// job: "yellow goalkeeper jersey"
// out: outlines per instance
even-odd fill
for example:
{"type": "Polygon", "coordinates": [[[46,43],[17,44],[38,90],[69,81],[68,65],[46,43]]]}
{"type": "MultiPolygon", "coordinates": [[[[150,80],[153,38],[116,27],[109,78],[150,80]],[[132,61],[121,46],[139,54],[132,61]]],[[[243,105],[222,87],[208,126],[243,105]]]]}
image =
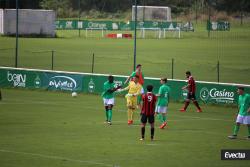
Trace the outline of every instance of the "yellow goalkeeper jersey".
{"type": "Polygon", "coordinates": [[[141,84],[133,82],[135,81],[130,81],[128,86],[125,88],[124,89],[124,90],[128,90],[128,93],[131,94],[139,95],[141,91],[142,86],[141,85],[141,84]]]}

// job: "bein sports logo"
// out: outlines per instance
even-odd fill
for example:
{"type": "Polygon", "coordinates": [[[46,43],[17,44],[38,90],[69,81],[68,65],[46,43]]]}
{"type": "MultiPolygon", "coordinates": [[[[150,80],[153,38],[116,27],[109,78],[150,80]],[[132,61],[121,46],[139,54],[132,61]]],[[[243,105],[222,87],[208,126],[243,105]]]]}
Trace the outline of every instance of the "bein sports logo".
{"type": "Polygon", "coordinates": [[[25,87],[26,85],[26,74],[22,75],[22,74],[11,73],[9,70],[7,73],[7,79],[9,82],[13,82],[13,86],[16,87],[25,87]]]}
{"type": "Polygon", "coordinates": [[[65,90],[69,90],[71,91],[75,89],[77,85],[76,86],[76,82],[73,78],[66,76],[53,76],[55,77],[51,77],[49,82],[49,86],[54,87],[57,89],[65,90]]]}
{"type": "Polygon", "coordinates": [[[234,92],[226,91],[226,89],[220,90],[216,89],[218,88],[213,88],[209,90],[209,89],[205,87],[200,90],[200,98],[204,101],[206,101],[210,99],[215,100],[217,101],[215,102],[219,102],[232,103],[234,102],[234,98],[235,94],[234,92]]]}

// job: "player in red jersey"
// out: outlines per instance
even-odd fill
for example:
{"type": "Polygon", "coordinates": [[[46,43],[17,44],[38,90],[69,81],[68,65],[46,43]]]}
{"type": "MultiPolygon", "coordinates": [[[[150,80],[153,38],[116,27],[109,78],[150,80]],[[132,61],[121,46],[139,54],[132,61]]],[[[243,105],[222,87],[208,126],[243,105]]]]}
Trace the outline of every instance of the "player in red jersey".
{"type": "Polygon", "coordinates": [[[124,83],[125,85],[128,81],[133,80],[133,77],[137,76],[135,75],[139,76],[139,81],[138,81],[143,87],[144,81],[144,76],[142,72],[142,66],[143,65],[139,64],[136,66],[136,70],[133,72],[132,73],[126,80],[124,83]]]}
{"type": "Polygon", "coordinates": [[[154,122],[155,108],[157,99],[156,95],[155,95],[152,93],[153,87],[152,85],[148,85],[147,88],[147,93],[142,95],[142,99],[143,105],[142,103],[141,118],[141,139],[139,140],[144,140],[145,134],[145,128],[147,121],[150,123],[151,127],[151,140],[155,139],[154,138],[154,122]]]}
{"type": "Polygon", "coordinates": [[[186,89],[188,90],[188,92],[184,107],[185,108],[180,109],[181,112],[185,112],[187,108],[190,103],[190,100],[192,100],[194,104],[197,108],[197,112],[202,112],[202,111],[196,99],[195,93],[196,89],[196,84],[194,78],[192,76],[190,71],[187,71],[186,74],[186,76],[188,80],[188,85],[187,85],[182,88],[183,90],[186,89]]]}

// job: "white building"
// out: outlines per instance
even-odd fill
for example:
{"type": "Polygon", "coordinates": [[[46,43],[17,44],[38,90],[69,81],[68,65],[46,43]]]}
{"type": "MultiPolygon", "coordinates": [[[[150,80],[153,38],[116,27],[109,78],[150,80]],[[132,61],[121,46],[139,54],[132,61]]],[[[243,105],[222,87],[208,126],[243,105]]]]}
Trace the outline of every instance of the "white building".
{"type": "MultiPolygon", "coordinates": [[[[32,35],[37,35],[53,37],[55,36],[55,31],[56,27],[55,26],[55,22],[56,16],[54,11],[52,10],[43,10],[23,9],[19,9],[18,12],[18,29],[19,35],[27,36],[32,35]]],[[[16,9],[0,9],[0,34],[7,35],[12,35],[16,34],[16,9]]]]}

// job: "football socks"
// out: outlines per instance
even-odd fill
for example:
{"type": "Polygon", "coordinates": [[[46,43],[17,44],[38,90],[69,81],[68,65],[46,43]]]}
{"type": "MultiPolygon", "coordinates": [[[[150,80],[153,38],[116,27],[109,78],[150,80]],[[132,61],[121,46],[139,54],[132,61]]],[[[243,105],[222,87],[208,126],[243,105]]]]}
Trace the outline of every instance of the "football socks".
{"type": "Polygon", "coordinates": [[[233,135],[237,135],[239,131],[240,127],[240,125],[236,125],[234,126],[233,135]]]}
{"type": "Polygon", "coordinates": [[[108,121],[111,122],[112,118],[112,110],[108,110],[108,121]]]}
{"type": "Polygon", "coordinates": [[[154,137],[154,128],[151,128],[151,139],[155,138],[154,137]]]}
{"type": "Polygon", "coordinates": [[[141,135],[144,140],[145,132],[145,127],[141,127],[141,135]]]}
{"type": "Polygon", "coordinates": [[[133,110],[132,109],[128,109],[128,120],[133,120],[133,110]]]}
{"type": "Polygon", "coordinates": [[[164,120],[163,117],[161,113],[159,113],[158,112],[157,117],[159,120],[161,124],[165,121],[164,120]]]}
{"type": "Polygon", "coordinates": [[[163,122],[166,122],[167,118],[165,113],[163,116],[162,114],[163,120],[163,122]]]}

